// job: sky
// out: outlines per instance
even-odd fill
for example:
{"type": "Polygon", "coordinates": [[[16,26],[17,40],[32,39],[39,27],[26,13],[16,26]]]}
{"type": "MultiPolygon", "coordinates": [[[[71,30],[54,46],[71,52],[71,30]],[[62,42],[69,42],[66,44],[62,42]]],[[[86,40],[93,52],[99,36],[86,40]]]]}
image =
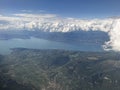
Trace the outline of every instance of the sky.
{"type": "Polygon", "coordinates": [[[82,18],[100,18],[116,16],[120,16],[120,0],[0,0],[0,12],[3,13],[7,13],[5,14],[16,12],[25,11],[31,13],[29,12],[36,13],[46,13],[55,14],[65,17],[82,18]]]}

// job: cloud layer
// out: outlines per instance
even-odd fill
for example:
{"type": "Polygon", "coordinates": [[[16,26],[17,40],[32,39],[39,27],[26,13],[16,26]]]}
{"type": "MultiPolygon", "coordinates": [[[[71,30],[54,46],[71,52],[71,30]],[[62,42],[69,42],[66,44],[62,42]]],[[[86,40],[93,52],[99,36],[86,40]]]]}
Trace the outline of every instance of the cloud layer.
{"type": "Polygon", "coordinates": [[[107,32],[110,37],[110,41],[104,43],[106,44],[102,47],[106,50],[111,50],[120,51],[120,18],[115,18],[97,19],[93,19],[89,20],[85,19],[67,18],[63,18],[53,14],[31,14],[23,13],[21,14],[14,14],[10,16],[8,16],[0,15],[0,30],[26,30],[33,31],[38,30],[46,32],[67,32],[83,30],[86,31],[92,30],[90,31],[100,31],[107,32]]]}

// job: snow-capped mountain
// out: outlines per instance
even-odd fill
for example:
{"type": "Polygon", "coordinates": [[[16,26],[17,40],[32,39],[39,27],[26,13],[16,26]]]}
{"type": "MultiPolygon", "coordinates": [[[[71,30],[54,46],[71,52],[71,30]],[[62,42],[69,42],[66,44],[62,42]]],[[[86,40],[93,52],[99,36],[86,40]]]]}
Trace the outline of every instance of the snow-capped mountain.
{"type": "Polygon", "coordinates": [[[30,14],[15,14],[12,16],[4,16],[0,15],[0,29],[3,30],[32,30],[32,31],[35,30],[41,30],[47,32],[67,32],[83,30],[85,31],[94,30],[92,31],[100,30],[106,32],[110,31],[110,30],[115,27],[114,26],[113,24],[117,22],[119,22],[119,20],[120,18],[114,18],[98,19],[93,19],[89,20],[85,19],[69,18],[62,18],[55,15],[47,14],[43,15],[45,14],[36,14],[38,15],[30,14]]]}
{"type": "Polygon", "coordinates": [[[14,14],[10,16],[0,15],[0,30],[3,31],[9,31],[14,30],[19,31],[23,30],[32,31],[52,32],[60,32],[65,33],[69,32],[82,31],[100,31],[108,33],[110,39],[107,43],[106,41],[104,47],[106,50],[110,50],[111,49],[116,51],[120,51],[120,18],[114,18],[96,19],[87,19],[69,18],[64,18],[56,15],[50,14],[29,14],[23,13],[25,14],[14,14]]]}

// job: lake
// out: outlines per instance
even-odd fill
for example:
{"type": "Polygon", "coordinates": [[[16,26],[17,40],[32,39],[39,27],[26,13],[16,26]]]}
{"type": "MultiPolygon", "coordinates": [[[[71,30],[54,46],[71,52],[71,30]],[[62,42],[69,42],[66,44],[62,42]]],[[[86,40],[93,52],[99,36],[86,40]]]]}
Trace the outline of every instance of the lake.
{"type": "Polygon", "coordinates": [[[0,40],[0,54],[9,54],[11,52],[10,48],[24,48],[39,49],[62,49],[67,50],[82,51],[103,51],[102,47],[101,46],[101,45],[94,44],[88,43],[81,43],[80,45],[76,45],[72,44],[72,45],[67,43],[59,42],[52,41],[48,40],[42,39],[32,37],[29,39],[14,39],[4,40],[0,40]]]}

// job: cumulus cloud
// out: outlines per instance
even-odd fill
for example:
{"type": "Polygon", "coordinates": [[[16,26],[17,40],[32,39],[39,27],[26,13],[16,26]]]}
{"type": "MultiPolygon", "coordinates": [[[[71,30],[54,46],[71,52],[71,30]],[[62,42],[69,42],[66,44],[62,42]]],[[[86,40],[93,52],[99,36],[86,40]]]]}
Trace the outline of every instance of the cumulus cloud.
{"type": "Polygon", "coordinates": [[[20,14],[14,14],[10,16],[8,16],[0,15],[0,30],[28,30],[32,31],[39,30],[45,32],[67,32],[83,30],[86,31],[100,31],[107,32],[110,37],[110,41],[104,43],[106,44],[102,47],[106,50],[111,50],[120,51],[120,18],[115,18],[97,19],[86,20],[81,19],[71,18],[63,18],[59,16],[52,14],[34,14],[22,13],[20,14]]]}
{"type": "Polygon", "coordinates": [[[110,41],[106,42],[104,46],[103,44],[104,49],[107,50],[111,50],[120,51],[120,19],[116,20],[114,20],[112,26],[111,24],[111,29],[109,33],[108,31],[108,33],[110,37],[110,41]]]}

